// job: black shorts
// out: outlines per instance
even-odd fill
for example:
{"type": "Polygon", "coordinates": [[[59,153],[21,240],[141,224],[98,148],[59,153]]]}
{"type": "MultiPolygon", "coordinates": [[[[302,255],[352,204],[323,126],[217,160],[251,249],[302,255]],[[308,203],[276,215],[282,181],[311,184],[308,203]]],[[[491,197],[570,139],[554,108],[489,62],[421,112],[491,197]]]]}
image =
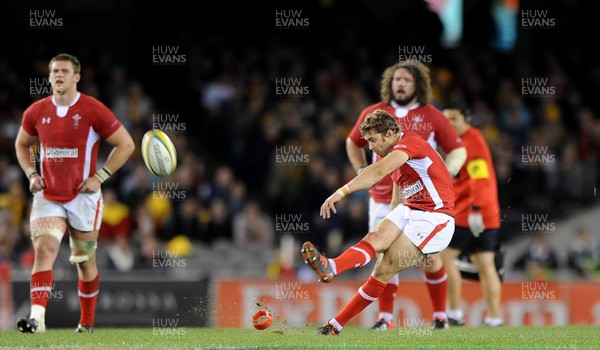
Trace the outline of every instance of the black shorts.
{"type": "Polygon", "coordinates": [[[462,252],[466,252],[470,254],[481,252],[492,252],[498,250],[499,240],[499,229],[485,229],[477,238],[473,235],[468,227],[455,226],[455,231],[449,245],[450,248],[456,249],[462,252]]]}
{"type": "MultiPolygon", "coordinates": [[[[457,267],[461,274],[462,278],[472,280],[479,281],[479,275],[477,269],[470,259],[470,253],[462,252],[455,260],[456,267],[457,267]]],[[[504,250],[499,245],[494,252],[494,262],[496,270],[501,281],[505,280],[504,279],[504,250]]]]}

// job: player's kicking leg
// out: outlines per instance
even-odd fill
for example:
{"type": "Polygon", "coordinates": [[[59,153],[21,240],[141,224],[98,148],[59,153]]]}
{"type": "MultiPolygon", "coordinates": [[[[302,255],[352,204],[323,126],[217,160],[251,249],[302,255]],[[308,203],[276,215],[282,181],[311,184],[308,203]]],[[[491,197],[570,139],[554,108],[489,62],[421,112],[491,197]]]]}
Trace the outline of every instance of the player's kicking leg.
{"type": "Polygon", "coordinates": [[[329,259],[319,252],[311,242],[304,242],[301,252],[304,260],[318,275],[319,281],[327,283],[331,282],[337,275],[347,270],[364,266],[374,258],[377,252],[383,252],[387,250],[400,234],[398,227],[388,220],[384,220],[378,225],[376,230],[368,233],[360,242],[346,250],[338,258],[329,259]]]}
{"type": "Polygon", "coordinates": [[[414,265],[426,256],[404,235],[400,235],[399,237],[378,261],[372,274],[366,282],[360,287],[358,291],[342,311],[317,330],[317,335],[338,335],[346,324],[379,297],[383,291],[388,280],[395,274],[405,269],[414,265]]]}
{"type": "MultiPolygon", "coordinates": [[[[341,312],[324,326],[325,331],[333,327],[339,332],[347,321],[355,316],[382,294],[388,280],[395,274],[419,262],[427,255],[433,255],[445,249],[450,241],[454,231],[454,219],[447,214],[414,210],[399,204],[378,226],[374,234],[384,233],[388,237],[397,237],[386,250],[382,258],[378,260],[373,274],[341,312]]],[[[381,241],[374,241],[377,246],[374,250],[382,247],[381,241]]],[[[337,261],[333,259],[332,269],[334,274],[337,261]]],[[[348,264],[353,260],[342,262],[348,264]]],[[[339,259],[349,251],[345,251],[339,259]]]]}

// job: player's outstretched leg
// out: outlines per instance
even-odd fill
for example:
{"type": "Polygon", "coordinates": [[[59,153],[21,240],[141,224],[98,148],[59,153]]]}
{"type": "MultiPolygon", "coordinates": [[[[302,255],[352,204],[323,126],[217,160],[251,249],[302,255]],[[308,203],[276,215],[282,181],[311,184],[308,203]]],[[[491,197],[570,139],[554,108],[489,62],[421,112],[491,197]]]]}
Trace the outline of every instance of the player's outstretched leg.
{"type": "Polygon", "coordinates": [[[362,285],[354,296],[339,313],[324,326],[329,329],[333,326],[340,333],[344,325],[361,312],[381,295],[386,285],[384,281],[388,281],[392,276],[400,271],[412,266],[424,257],[424,256],[405,235],[401,235],[391,246],[385,254],[378,261],[372,274],[366,282],[362,285]]]}
{"type": "Polygon", "coordinates": [[[302,247],[301,252],[305,262],[307,264],[316,272],[319,278],[319,282],[323,282],[328,283],[334,279],[335,275],[332,269],[331,265],[329,261],[323,254],[321,254],[311,242],[305,242],[302,247]]]}
{"type": "Polygon", "coordinates": [[[371,244],[365,240],[361,240],[360,242],[343,252],[339,257],[332,259],[328,259],[316,249],[311,242],[304,242],[301,252],[304,259],[318,275],[320,281],[328,283],[332,281],[335,276],[347,270],[364,266],[374,258],[377,253],[371,244]]]}

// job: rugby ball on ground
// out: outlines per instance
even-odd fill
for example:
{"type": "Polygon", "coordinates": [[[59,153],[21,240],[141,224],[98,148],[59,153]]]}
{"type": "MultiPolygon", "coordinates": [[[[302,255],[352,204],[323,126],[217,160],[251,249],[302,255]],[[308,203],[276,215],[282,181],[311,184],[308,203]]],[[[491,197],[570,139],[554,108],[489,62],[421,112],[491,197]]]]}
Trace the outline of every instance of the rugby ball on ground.
{"type": "Polygon", "coordinates": [[[267,310],[259,310],[252,316],[253,327],[258,330],[262,330],[266,329],[270,326],[271,326],[273,320],[273,316],[272,313],[267,310]]]}
{"type": "Polygon", "coordinates": [[[177,155],[175,147],[168,135],[162,131],[157,129],[153,129],[146,132],[142,138],[141,149],[143,160],[147,168],[155,175],[161,177],[165,177],[173,173],[177,165],[177,155]]]}

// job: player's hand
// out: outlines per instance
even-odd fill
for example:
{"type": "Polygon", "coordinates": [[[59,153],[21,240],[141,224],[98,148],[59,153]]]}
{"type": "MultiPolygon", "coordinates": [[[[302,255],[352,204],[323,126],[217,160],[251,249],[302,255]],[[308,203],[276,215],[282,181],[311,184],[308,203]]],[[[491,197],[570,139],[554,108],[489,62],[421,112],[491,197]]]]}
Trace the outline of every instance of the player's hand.
{"type": "Polygon", "coordinates": [[[35,193],[47,187],[44,180],[40,175],[36,174],[32,176],[31,177],[30,183],[29,185],[29,189],[31,193],[35,193]]]}
{"type": "Polygon", "coordinates": [[[483,216],[482,216],[481,212],[473,212],[468,214],[468,224],[472,234],[476,237],[478,237],[480,233],[484,231],[485,227],[483,220],[483,216]]]}
{"type": "Polygon", "coordinates": [[[97,192],[100,190],[101,184],[100,180],[95,176],[91,176],[85,180],[78,186],[77,190],[82,193],[90,193],[97,192]]]}
{"type": "Polygon", "coordinates": [[[330,218],[331,212],[332,210],[334,214],[338,212],[337,211],[334,204],[340,201],[343,197],[342,195],[337,192],[336,192],[331,195],[331,196],[327,198],[321,207],[320,212],[320,216],[324,218],[330,218]]]}

